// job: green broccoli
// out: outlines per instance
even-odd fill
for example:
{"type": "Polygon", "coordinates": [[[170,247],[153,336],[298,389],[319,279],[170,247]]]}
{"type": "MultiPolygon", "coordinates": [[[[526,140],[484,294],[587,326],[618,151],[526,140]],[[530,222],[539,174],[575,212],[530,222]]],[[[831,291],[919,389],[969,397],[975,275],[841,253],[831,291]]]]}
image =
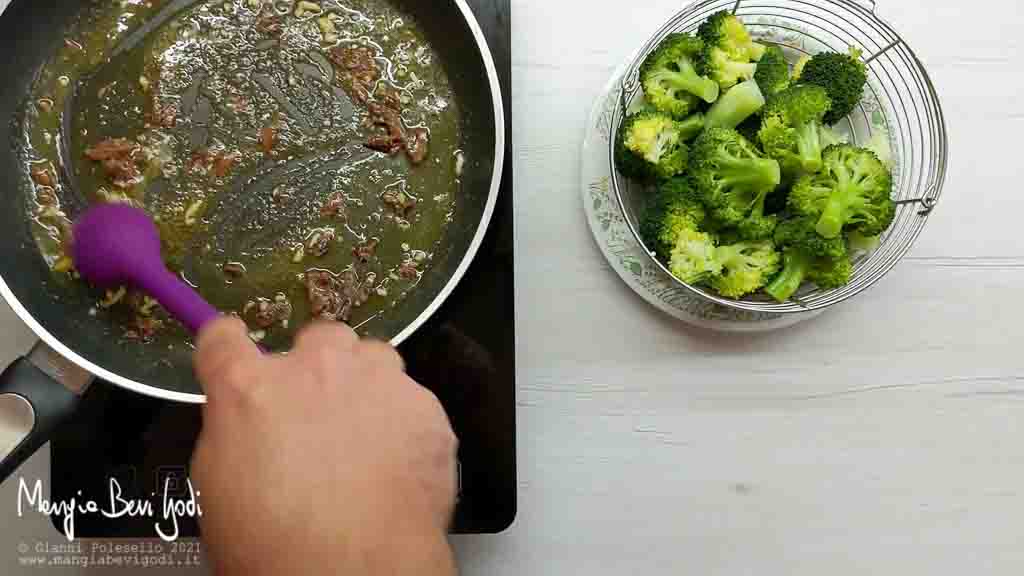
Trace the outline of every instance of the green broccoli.
{"type": "Polygon", "coordinates": [[[825,260],[819,261],[808,271],[807,280],[822,289],[826,290],[837,289],[845,286],[849,284],[853,274],[853,264],[848,256],[832,260],[825,260]]]}
{"type": "Polygon", "coordinates": [[[779,268],[780,257],[771,242],[745,242],[729,245],[717,245],[711,235],[693,228],[682,228],[677,237],[670,257],[669,268],[673,275],[685,283],[696,285],[708,285],[722,296],[729,298],[739,298],[757,291],[766,285],[779,268]]]}
{"type": "Polygon", "coordinates": [[[770,45],[757,65],[754,79],[766,95],[770,96],[788,88],[790,84],[790,69],[783,50],[778,45],[770,45]]]}
{"type": "Polygon", "coordinates": [[[798,60],[794,66],[791,77],[791,82],[795,83],[800,80],[804,69],[811,58],[811,55],[807,54],[803,54],[798,60]]]}
{"type": "Polygon", "coordinates": [[[891,197],[893,184],[891,172],[872,151],[845,144],[831,146],[824,151],[822,171],[818,174],[805,176],[798,180],[790,193],[789,206],[795,213],[819,219],[816,225],[817,232],[826,238],[840,237],[844,230],[856,232],[864,236],[872,236],[880,234],[888,228],[895,218],[896,206],[891,197]]]}
{"type": "Polygon", "coordinates": [[[717,250],[713,237],[694,228],[681,229],[672,248],[669,261],[669,269],[675,277],[686,283],[694,285],[705,284],[722,273],[722,266],[716,259],[717,250]]]}
{"type": "Polygon", "coordinates": [[[854,253],[859,252],[869,252],[878,248],[881,243],[881,239],[880,235],[869,236],[865,236],[856,231],[851,231],[846,236],[847,246],[849,251],[854,253]]]}
{"type": "Polygon", "coordinates": [[[867,81],[866,65],[861,59],[861,50],[851,47],[850,55],[846,55],[833,52],[825,52],[813,56],[804,67],[800,76],[800,82],[821,86],[825,89],[832,100],[832,108],[823,120],[832,126],[850,114],[862,99],[867,81]]]}
{"type": "Polygon", "coordinates": [[[784,302],[792,297],[813,273],[825,278],[836,269],[841,261],[848,261],[846,245],[842,238],[825,239],[815,229],[815,219],[804,217],[784,221],[778,225],[775,235],[776,246],[783,250],[783,271],[764,289],[768,294],[780,302],[784,302]]]}
{"type": "Polygon", "coordinates": [[[836,144],[845,144],[849,143],[849,137],[846,135],[837,131],[831,127],[823,124],[819,132],[819,136],[821,143],[823,149],[836,144]]]}
{"type": "Polygon", "coordinates": [[[763,201],[762,206],[756,209],[742,222],[736,225],[736,231],[740,239],[744,241],[757,241],[772,237],[778,222],[778,217],[775,215],[768,214],[764,206],[767,202],[763,201]]]}
{"type": "Polygon", "coordinates": [[[628,117],[619,131],[616,146],[616,166],[622,174],[628,177],[644,181],[666,179],[681,173],[686,169],[689,151],[684,141],[684,127],[667,115],[657,112],[641,112],[628,117]]]}
{"type": "Polygon", "coordinates": [[[677,177],[663,182],[648,199],[640,222],[639,233],[647,248],[653,250],[658,257],[666,262],[670,259],[672,250],[681,231],[685,229],[700,229],[705,222],[706,213],[702,205],[695,199],[688,178],[677,177]]]}
{"type": "Polygon", "coordinates": [[[678,122],[681,136],[684,141],[689,141],[695,138],[705,129],[706,121],[705,115],[700,113],[696,113],[685,119],[678,122]]]}
{"type": "Polygon", "coordinates": [[[721,295],[728,298],[739,298],[755,292],[764,287],[778,271],[781,259],[773,244],[769,240],[760,242],[742,242],[738,244],[716,247],[715,252],[715,262],[721,266],[721,272],[713,277],[710,283],[713,289],[721,295]]]}
{"type": "Polygon", "coordinates": [[[717,100],[720,90],[718,83],[697,73],[695,61],[701,56],[705,44],[698,38],[685,34],[671,34],[645,59],[640,68],[640,80],[647,100],[657,109],[678,119],[683,119],[695,111],[699,104],[699,100],[711,103],[717,100]]]}
{"type": "Polygon", "coordinates": [[[784,173],[791,176],[806,173],[816,173],[821,169],[822,155],[821,133],[822,119],[831,107],[831,101],[826,91],[819,86],[809,85],[796,85],[773,96],[763,112],[762,128],[757,135],[766,154],[779,161],[784,173]]]}
{"type": "Polygon", "coordinates": [[[836,259],[847,255],[846,245],[843,238],[836,238],[830,239],[822,237],[815,229],[816,222],[813,218],[803,217],[798,217],[785,220],[779,224],[774,236],[777,247],[797,247],[809,255],[818,258],[836,259]]]}
{"type": "Polygon", "coordinates": [[[692,180],[694,191],[717,221],[725,225],[739,228],[742,236],[747,239],[757,239],[770,236],[775,224],[775,218],[764,214],[765,198],[780,184],[781,176],[778,161],[763,157],[759,151],[736,131],[722,128],[709,128],[693,144],[689,174],[692,180]]]}
{"type": "Polygon", "coordinates": [[[766,100],[756,81],[750,80],[737,85],[723,94],[707,113],[704,124],[706,128],[716,127],[734,129],[761,110],[765,105],[766,100]]]}
{"type": "Polygon", "coordinates": [[[706,43],[698,70],[703,74],[713,79],[724,89],[730,88],[742,80],[752,80],[756,72],[756,64],[751,62],[762,60],[766,47],[753,41],[745,26],[736,16],[727,11],[721,11],[712,15],[698,28],[698,36],[706,43]]]}

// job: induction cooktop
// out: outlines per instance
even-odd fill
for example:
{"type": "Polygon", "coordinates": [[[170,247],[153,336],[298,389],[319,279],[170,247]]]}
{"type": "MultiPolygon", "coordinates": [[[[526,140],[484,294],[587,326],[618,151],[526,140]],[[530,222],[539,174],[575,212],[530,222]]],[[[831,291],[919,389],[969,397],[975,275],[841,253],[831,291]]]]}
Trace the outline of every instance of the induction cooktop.
{"type": "MultiPolygon", "coordinates": [[[[497,533],[510,526],[516,513],[514,223],[511,158],[510,57],[510,0],[467,0],[485,33],[496,64],[503,91],[507,135],[504,176],[497,208],[487,237],[463,281],[432,319],[400,348],[412,377],[435,392],[445,407],[460,440],[459,467],[460,494],[453,525],[454,533],[497,533]]],[[[200,407],[153,400],[102,383],[90,387],[74,420],[60,431],[51,444],[51,500],[109,501],[111,478],[116,480],[125,499],[151,499],[156,507],[164,493],[181,498],[187,492],[188,465],[200,424],[200,407]]],[[[99,514],[77,517],[75,531],[78,538],[155,538],[153,519],[131,518],[108,519],[99,514]]],[[[188,517],[180,519],[180,537],[199,536],[198,524],[188,517]]],[[[63,519],[55,516],[54,524],[60,529],[63,519]]]]}

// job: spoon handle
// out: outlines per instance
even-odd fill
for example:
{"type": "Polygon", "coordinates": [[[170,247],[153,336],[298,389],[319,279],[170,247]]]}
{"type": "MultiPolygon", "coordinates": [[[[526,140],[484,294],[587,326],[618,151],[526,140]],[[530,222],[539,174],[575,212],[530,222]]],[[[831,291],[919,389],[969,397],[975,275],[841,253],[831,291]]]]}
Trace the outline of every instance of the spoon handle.
{"type": "Polygon", "coordinates": [[[135,284],[149,294],[160,303],[169,314],[178,320],[195,335],[208,323],[218,318],[220,313],[197,293],[191,286],[165,268],[161,267],[137,272],[135,284]]]}

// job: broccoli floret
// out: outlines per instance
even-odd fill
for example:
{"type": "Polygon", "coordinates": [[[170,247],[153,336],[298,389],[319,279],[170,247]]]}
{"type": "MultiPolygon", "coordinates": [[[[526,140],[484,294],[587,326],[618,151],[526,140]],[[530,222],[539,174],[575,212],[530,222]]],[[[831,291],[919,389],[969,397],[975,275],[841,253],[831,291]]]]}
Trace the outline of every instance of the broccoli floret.
{"type": "Polygon", "coordinates": [[[616,146],[616,166],[622,174],[628,177],[644,181],[670,178],[683,172],[686,168],[689,152],[688,146],[684,143],[683,130],[680,124],[667,115],[656,112],[640,112],[627,118],[619,131],[616,146]]]}
{"type": "Polygon", "coordinates": [[[673,275],[685,283],[697,285],[705,283],[721,274],[723,268],[716,258],[717,250],[713,238],[708,234],[692,228],[680,230],[672,249],[669,264],[669,268],[673,275]]]}
{"type": "Polygon", "coordinates": [[[800,76],[800,82],[821,86],[825,89],[832,100],[832,108],[823,120],[830,125],[836,124],[852,112],[862,99],[867,81],[866,65],[861,59],[861,50],[852,48],[849,55],[832,52],[825,52],[813,56],[804,68],[800,76]]]}
{"type": "Polygon", "coordinates": [[[742,80],[751,80],[756,72],[756,64],[752,63],[761,59],[765,52],[765,46],[754,42],[746,28],[740,20],[728,11],[721,11],[714,14],[698,28],[698,37],[706,43],[698,70],[718,83],[722,89],[728,89],[742,80]]]}
{"type": "Polygon", "coordinates": [[[765,106],[766,99],[756,81],[750,80],[737,85],[721,96],[708,112],[705,119],[705,128],[717,127],[733,129],[758,112],[765,106]]]}
{"type": "Polygon", "coordinates": [[[791,176],[803,173],[815,173],[820,170],[822,150],[821,135],[822,119],[831,107],[831,101],[824,89],[819,86],[809,85],[797,85],[774,95],[763,111],[762,126],[758,136],[766,154],[779,161],[784,173],[791,176]]]}
{"type": "Polygon", "coordinates": [[[825,277],[839,266],[839,262],[848,261],[845,241],[841,238],[827,239],[816,232],[814,219],[805,217],[785,221],[780,223],[775,233],[775,245],[783,250],[783,271],[764,289],[768,294],[780,302],[784,302],[793,296],[810,276],[820,270],[821,275],[825,277]]]}
{"type": "Polygon", "coordinates": [[[781,176],[778,162],[762,156],[756,148],[736,131],[722,128],[712,128],[705,131],[694,143],[691,156],[690,174],[694,191],[717,221],[725,225],[739,228],[742,236],[749,239],[770,236],[775,223],[775,219],[764,214],[765,197],[780,184],[781,176]]]}
{"type": "Polygon", "coordinates": [[[853,273],[853,265],[849,258],[845,256],[834,260],[820,260],[808,271],[807,280],[825,290],[837,289],[849,284],[853,273]]]}
{"type": "Polygon", "coordinates": [[[756,214],[752,212],[750,216],[736,226],[736,230],[740,239],[744,241],[757,241],[769,238],[773,235],[778,223],[778,219],[776,215],[767,214],[764,207],[761,207],[756,214]]]}
{"type": "Polygon", "coordinates": [[[668,261],[681,231],[687,229],[699,230],[705,222],[705,211],[702,205],[694,198],[689,181],[685,178],[673,178],[661,184],[654,192],[646,204],[640,226],[639,231],[645,245],[664,261],[668,261]]]}
{"type": "Polygon", "coordinates": [[[739,298],[761,289],[779,269],[780,256],[770,242],[742,243],[718,246],[711,235],[694,229],[681,229],[672,251],[669,268],[673,275],[685,283],[696,285],[708,285],[722,296],[729,298],[739,298]]]}
{"type": "Polygon", "coordinates": [[[711,279],[710,283],[712,288],[721,295],[728,298],[739,298],[755,292],[764,287],[779,270],[780,257],[773,244],[769,241],[744,243],[716,247],[714,254],[716,263],[721,266],[721,271],[711,279]]]}
{"type": "Polygon", "coordinates": [[[824,151],[822,171],[818,174],[805,176],[798,180],[790,193],[789,206],[795,213],[817,218],[816,231],[826,238],[838,238],[844,230],[855,231],[864,236],[878,235],[885,231],[895,218],[896,206],[891,196],[893,186],[891,173],[872,151],[850,145],[842,144],[829,147],[824,151]]]}
{"type": "Polygon", "coordinates": [[[775,232],[775,241],[777,246],[784,247],[796,247],[813,257],[833,260],[845,256],[848,252],[843,238],[828,239],[821,236],[815,229],[816,221],[812,218],[803,218],[791,218],[780,223],[775,232]]]}
{"type": "Polygon", "coordinates": [[[763,93],[769,96],[782,91],[790,86],[790,69],[783,50],[778,45],[770,45],[757,65],[754,79],[760,87],[763,93]]]}
{"type": "Polygon", "coordinates": [[[695,111],[701,99],[710,104],[718,99],[720,89],[716,82],[697,72],[697,62],[703,52],[704,44],[701,39],[685,34],[671,34],[644,60],[640,68],[640,80],[647,100],[658,109],[679,119],[683,119],[695,111]]]}

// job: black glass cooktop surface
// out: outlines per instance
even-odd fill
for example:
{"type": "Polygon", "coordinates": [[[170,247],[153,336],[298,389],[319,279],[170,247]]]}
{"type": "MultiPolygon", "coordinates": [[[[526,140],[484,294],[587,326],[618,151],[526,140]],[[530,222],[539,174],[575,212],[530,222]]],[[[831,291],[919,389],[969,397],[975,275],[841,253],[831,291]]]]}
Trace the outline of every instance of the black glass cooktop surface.
{"type": "MultiPolygon", "coordinates": [[[[510,0],[468,0],[487,38],[501,79],[506,115],[506,162],[500,197],[489,233],[465,278],[434,317],[400,348],[412,377],[438,394],[460,439],[460,496],[453,529],[456,533],[498,533],[511,524],[516,512],[515,413],[515,335],[513,241],[513,199],[511,163],[510,56],[510,0]]],[[[200,424],[200,408],[149,399],[99,382],[86,393],[75,419],[51,442],[51,496],[54,501],[68,500],[110,502],[110,478],[116,479],[124,499],[151,499],[158,510],[165,485],[170,496],[184,496],[189,461],[200,424]]],[[[107,519],[100,515],[80,515],[75,519],[77,538],[155,538],[153,519],[107,519]]],[[[181,518],[180,537],[198,536],[198,528],[193,519],[181,518]]]]}

